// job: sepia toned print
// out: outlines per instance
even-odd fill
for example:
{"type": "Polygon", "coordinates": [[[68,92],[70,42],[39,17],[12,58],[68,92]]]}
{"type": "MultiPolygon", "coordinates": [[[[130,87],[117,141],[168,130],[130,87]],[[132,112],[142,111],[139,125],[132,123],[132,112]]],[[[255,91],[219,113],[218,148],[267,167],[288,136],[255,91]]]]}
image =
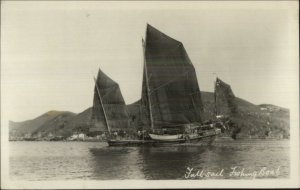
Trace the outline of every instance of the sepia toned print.
{"type": "Polygon", "coordinates": [[[221,187],[218,181],[222,179],[222,187],[276,187],[280,184],[284,187],[298,187],[299,145],[298,92],[298,36],[296,12],[297,1],[280,2],[229,2],[104,2],[7,2],[3,3],[2,31],[1,86],[1,113],[2,155],[1,186],[6,188],[164,188],[221,187]]]}

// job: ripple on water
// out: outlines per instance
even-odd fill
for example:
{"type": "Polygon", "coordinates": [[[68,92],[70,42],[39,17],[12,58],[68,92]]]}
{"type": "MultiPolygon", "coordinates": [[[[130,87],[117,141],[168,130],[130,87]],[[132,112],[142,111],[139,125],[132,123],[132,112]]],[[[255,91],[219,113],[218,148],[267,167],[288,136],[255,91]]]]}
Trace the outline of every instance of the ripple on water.
{"type": "MultiPolygon", "coordinates": [[[[289,141],[273,141],[259,140],[247,141],[237,140],[239,141],[217,142],[210,146],[148,147],[108,147],[106,143],[94,142],[10,142],[10,177],[14,180],[70,180],[74,179],[97,180],[122,179],[183,179],[188,166],[198,170],[213,171],[218,171],[222,169],[228,174],[232,167],[244,168],[249,171],[252,170],[258,170],[264,167],[271,169],[276,168],[280,166],[280,175],[275,177],[288,178],[290,172],[289,145],[289,141]]],[[[223,179],[238,178],[225,175],[223,179]]],[[[270,178],[275,176],[269,176],[270,178]]]]}

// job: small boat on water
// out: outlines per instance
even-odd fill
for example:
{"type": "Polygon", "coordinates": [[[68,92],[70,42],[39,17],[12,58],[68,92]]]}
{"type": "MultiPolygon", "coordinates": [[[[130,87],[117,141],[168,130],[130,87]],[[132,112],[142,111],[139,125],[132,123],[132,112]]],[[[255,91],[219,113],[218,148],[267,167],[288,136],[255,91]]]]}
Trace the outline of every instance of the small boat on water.
{"type": "Polygon", "coordinates": [[[146,31],[146,39],[142,40],[144,60],[144,64],[142,90],[142,94],[140,102],[140,115],[141,125],[146,134],[136,137],[129,137],[125,135],[120,139],[116,138],[114,130],[122,130],[129,133],[138,131],[129,125],[129,119],[125,103],[119,88],[118,84],[111,79],[100,70],[96,79],[95,77],[94,103],[92,116],[96,127],[106,127],[108,134],[107,141],[110,146],[129,146],[152,145],[187,145],[193,143],[204,143],[211,144],[216,136],[221,134],[221,129],[224,125],[217,117],[212,121],[206,122],[203,115],[203,107],[199,85],[194,67],[188,56],[182,43],[166,35],[148,24],[146,31]]]}

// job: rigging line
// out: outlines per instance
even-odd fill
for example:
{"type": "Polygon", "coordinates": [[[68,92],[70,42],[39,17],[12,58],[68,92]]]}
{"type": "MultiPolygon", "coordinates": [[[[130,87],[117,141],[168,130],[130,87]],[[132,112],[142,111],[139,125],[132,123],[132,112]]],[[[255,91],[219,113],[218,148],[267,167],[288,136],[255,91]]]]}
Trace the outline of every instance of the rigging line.
{"type": "MultiPolygon", "coordinates": [[[[102,96],[104,97],[108,96],[109,93],[113,90],[117,89],[118,85],[114,85],[114,86],[107,88],[104,89],[107,90],[108,88],[108,91],[102,96]]],[[[105,102],[105,105],[119,105],[120,107],[121,103],[120,102],[116,103],[114,103],[108,102],[110,103],[105,102]]],[[[128,112],[128,111],[124,105],[125,109],[125,111],[127,115],[129,115],[128,112]]]]}
{"type": "Polygon", "coordinates": [[[118,87],[119,86],[115,85],[114,86],[106,88],[101,89],[101,90],[105,90],[106,92],[103,96],[103,97],[107,96],[108,92],[109,94],[110,92],[118,87]]]}
{"type": "Polygon", "coordinates": [[[102,88],[102,90],[105,90],[119,86],[117,85],[119,84],[114,84],[110,86],[105,88],[102,88]]]}
{"type": "Polygon", "coordinates": [[[160,86],[150,91],[149,94],[150,94],[164,86],[165,86],[171,83],[176,81],[181,77],[187,76],[185,75],[187,74],[191,71],[188,71],[186,72],[182,75],[180,76],[176,79],[174,79],[164,84],[163,84],[160,86]]]}

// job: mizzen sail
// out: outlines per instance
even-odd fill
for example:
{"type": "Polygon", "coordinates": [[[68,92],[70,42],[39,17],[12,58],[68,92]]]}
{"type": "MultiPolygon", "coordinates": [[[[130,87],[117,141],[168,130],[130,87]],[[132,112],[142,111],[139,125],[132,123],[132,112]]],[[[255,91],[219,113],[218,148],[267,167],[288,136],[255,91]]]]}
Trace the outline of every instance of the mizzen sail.
{"type": "Polygon", "coordinates": [[[226,83],[218,78],[216,79],[215,88],[215,109],[216,115],[230,116],[236,113],[237,113],[237,108],[236,99],[234,94],[230,86],[226,83]]]}

